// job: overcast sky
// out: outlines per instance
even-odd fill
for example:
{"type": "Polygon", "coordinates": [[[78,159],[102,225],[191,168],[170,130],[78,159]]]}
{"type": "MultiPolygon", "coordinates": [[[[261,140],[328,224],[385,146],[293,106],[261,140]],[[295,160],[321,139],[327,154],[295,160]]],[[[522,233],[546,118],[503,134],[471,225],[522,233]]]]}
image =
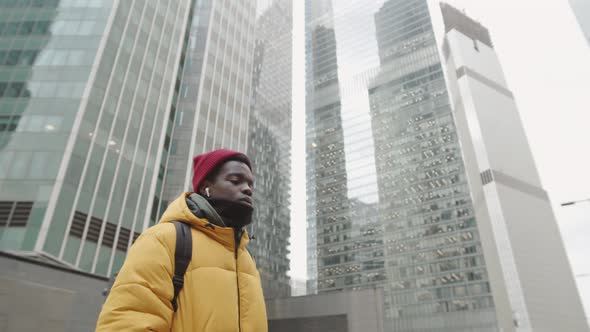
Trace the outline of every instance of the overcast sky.
{"type": "MultiPolygon", "coordinates": [[[[561,202],[590,198],[590,49],[566,0],[447,0],[453,5],[488,27],[505,73],[509,87],[514,93],[523,123],[544,188],[551,198],[576,274],[590,274],[590,261],[586,258],[590,249],[590,204],[581,203],[576,206],[560,207],[561,202]]],[[[305,201],[304,52],[303,1],[294,1],[293,96],[293,160],[291,232],[291,275],[298,279],[306,278],[305,201]]],[[[587,313],[590,309],[590,276],[581,276],[578,281],[587,304],[587,313]]]]}

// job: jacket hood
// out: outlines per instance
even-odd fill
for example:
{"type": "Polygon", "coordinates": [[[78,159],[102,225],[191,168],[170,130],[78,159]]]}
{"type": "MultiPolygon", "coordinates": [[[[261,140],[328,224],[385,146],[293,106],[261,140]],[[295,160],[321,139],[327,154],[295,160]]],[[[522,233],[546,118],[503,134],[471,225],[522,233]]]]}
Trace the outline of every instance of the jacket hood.
{"type": "MultiPolygon", "coordinates": [[[[234,249],[234,229],[229,227],[224,227],[223,221],[215,211],[208,203],[205,199],[199,199],[199,195],[195,195],[191,198],[192,192],[186,192],[182,194],[169,205],[159,222],[162,223],[168,223],[174,221],[179,221],[187,223],[192,227],[202,232],[232,250],[234,249]],[[200,210],[204,212],[204,216],[200,217],[194,214],[189,207],[187,203],[187,199],[196,204],[200,210]]],[[[249,236],[244,229],[240,243],[240,248],[244,248],[249,243],[249,236]]]]}

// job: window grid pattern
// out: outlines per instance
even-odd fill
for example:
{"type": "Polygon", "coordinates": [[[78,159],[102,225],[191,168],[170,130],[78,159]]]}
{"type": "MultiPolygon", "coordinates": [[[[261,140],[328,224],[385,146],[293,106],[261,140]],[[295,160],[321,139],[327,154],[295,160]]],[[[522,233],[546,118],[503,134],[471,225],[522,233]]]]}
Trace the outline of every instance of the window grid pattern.
{"type": "Polygon", "coordinates": [[[0,182],[2,201],[32,200],[37,208],[32,210],[24,230],[10,226],[0,235],[3,244],[9,244],[11,249],[36,248],[86,271],[107,276],[120,268],[130,245],[146,225],[152,200],[147,198],[155,189],[156,159],[165,140],[165,134],[160,125],[169,114],[169,108],[180,50],[177,46],[184,35],[189,0],[169,0],[156,2],[104,0],[60,1],[0,1],[2,17],[0,27],[0,182]],[[64,179],[56,181],[58,174],[64,179]]]}
{"type": "Polygon", "coordinates": [[[255,166],[255,176],[254,197],[255,207],[252,224],[247,231],[256,237],[249,245],[249,250],[256,260],[266,298],[286,298],[292,293],[288,275],[289,267],[288,251],[290,231],[290,178],[291,106],[292,0],[276,0],[262,11],[256,22],[252,83],[251,112],[249,121],[247,153],[255,166]]]}
{"type": "MultiPolygon", "coordinates": [[[[95,217],[88,218],[87,214],[77,211],[75,212],[69,235],[82,239],[83,237],[87,221],[90,220],[86,237],[86,240],[97,243],[101,237],[101,228],[104,222],[100,219],[95,217]]],[[[102,238],[101,245],[108,247],[112,247],[115,242],[116,235],[119,230],[118,238],[116,242],[116,249],[124,253],[127,251],[127,247],[130,240],[131,231],[125,228],[118,229],[117,225],[112,223],[106,222],[106,224],[102,238]]],[[[133,235],[132,242],[134,242],[140,234],[139,232],[134,232],[133,235]]]]}
{"type": "Polygon", "coordinates": [[[247,151],[247,139],[252,79],[252,67],[256,18],[256,2],[238,2],[226,1],[202,1],[197,3],[191,13],[193,23],[188,31],[186,63],[179,79],[178,97],[175,101],[176,118],[169,124],[173,126],[171,140],[175,147],[174,152],[169,155],[164,171],[164,178],[161,190],[158,217],[163,214],[167,202],[171,202],[183,191],[192,190],[190,186],[192,159],[194,155],[223,147],[240,151],[247,151]]]}
{"type": "Polygon", "coordinates": [[[391,0],[387,1],[354,1],[350,3],[308,0],[306,43],[308,71],[306,88],[308,155],[308,264],[313,287],[322,292],[373,287],[384,288],[385,330],[421,331],[496,330],[495,310],[464,167],[427,3],[423,0],[391,0]]]}
{"type": "Polygon", "coordinates": [[[31,212],[34,204],[34,202],[30,201],[15,201],[17,202],[9,201],[0,201],[0,226],[5,227],[22,227],[26,226],[31,212]]]}
{"type": "Polygon", "coordinates": [[[0,240],[8,249],[31,250],[43,235],[40,231],[44,210],[51,199],[50,192],[55,182],[64,153],[90,73],[112,4],[111,0],[63,1],[50,0],[44,1],[0,1],[0,188],[0,201],[32,201],[36,208],[29,213],[22,214],[19,229],[15,229],[16,223],[12,223],[0,236],[0,240]]]}

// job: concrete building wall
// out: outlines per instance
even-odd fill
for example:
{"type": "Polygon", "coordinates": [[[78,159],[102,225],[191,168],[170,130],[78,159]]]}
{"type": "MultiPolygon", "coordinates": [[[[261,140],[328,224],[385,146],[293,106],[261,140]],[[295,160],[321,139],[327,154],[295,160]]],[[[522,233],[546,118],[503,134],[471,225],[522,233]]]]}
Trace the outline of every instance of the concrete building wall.
{"type": "Polygon", "coordinates": [[[351,332],[383,332],[383,300],[382,289],[367,289],[359,291],[350,291],[334,292],[315,295],[278,299],[267,301],[267,313],[269,321],[269,332],[288,331],[324,332],[328,331],[351,332]]]}
{"type": "Polygon", "coordinates": [[[93,331],[104,299],[102,292],[107,284],[107,279],[66,270],[49,264],[37,263],[25,258],[4,254],[0,254],[0,331],[13,332],[37,331],[58,332],[82,332],[93,331]]]}
{"type": "MultiPolygon", "coordinates": [[[[45,331],[52,332],[82,332],[93,331],[104,300],[102,293],[109,281],[105,278],[71,270],[62,266],[55,265],[39,256],[34,259],[0,252],[0,332],[11,332],[45,331]]],[[[316,295],[267,300],[267,308],[269,323],[269,331],[340,332],[383,332],[383,297],[381,289],[366,289],[359,291],[335,292],[316,295]]]]}

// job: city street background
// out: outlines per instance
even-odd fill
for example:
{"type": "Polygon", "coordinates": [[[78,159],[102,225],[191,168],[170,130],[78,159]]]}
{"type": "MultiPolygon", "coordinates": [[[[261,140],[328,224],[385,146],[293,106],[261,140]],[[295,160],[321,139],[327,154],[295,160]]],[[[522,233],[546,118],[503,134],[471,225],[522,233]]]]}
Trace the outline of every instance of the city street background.
{"type": "MultiPolygon", "coordinates": [[[[589,332],[590,297],[590,0],[60,0],[0,0],[0,331],[92,331],[108,289],[137,239],[179,207],[191,221],[189,194],[193,189],[193,156],[221,148],[245,152],[253,166],[253,222],[245,227],[250,237],[247,256],[235,255],[238,322],[243,317],[238,260],[251,255],[261,278],[251,284],[264,291],[269,331],[416,332],[509,332],[532,331],[589,332]]],[[[186,284],[203,285],[211,280],[197,273],[186,284]]],[[[196,301],[188,311],[200,312],[204,303],[196,301]]],[[[214,238],[221,227],[206,232],[214,238]]],[[[204,254],[193,245],[193,256],[204,254]]]]}

